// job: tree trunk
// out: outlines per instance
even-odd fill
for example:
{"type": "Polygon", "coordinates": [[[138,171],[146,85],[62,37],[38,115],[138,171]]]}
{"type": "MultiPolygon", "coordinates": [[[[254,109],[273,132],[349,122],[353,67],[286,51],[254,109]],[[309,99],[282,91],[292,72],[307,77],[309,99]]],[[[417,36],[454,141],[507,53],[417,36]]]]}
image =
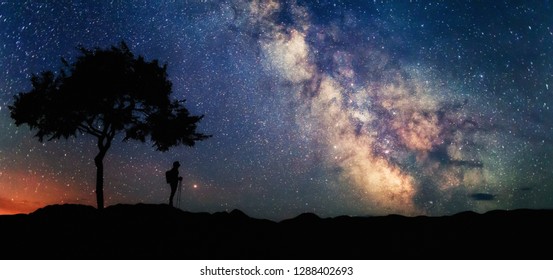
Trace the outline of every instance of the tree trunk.
{"type": "Polygon", "coordinates": [[[97,169],[96,176],[96,187],[97,209],[102,210],[104,207],[104,196],[103,192],[104,176],[104,171],[103,160],[107,152],[110,147],[112,141],[115,134],[114,131],[109,129],[110,125],[105,125],[102,135],[99,135],[97,144],[99,151],[94,159],[95,165],[97,169]]]}
{"type": "Polygon", "coordinates": [[[100,150],[100,151],[94,160],[97,169],[96,176],[96,188],[97,208],[100,209],[100,210],[104,208],[103,184],[103,159],[105,155],[106,151],[104,151],[100,150]]]}

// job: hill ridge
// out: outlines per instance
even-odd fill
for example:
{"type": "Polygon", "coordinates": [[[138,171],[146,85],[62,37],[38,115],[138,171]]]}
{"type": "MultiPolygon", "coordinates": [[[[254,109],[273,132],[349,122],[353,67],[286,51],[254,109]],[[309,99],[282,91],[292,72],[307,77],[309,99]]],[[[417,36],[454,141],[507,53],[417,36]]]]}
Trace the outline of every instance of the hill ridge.
{"type": "Polygon", "coordinates": [[[27,215],[0,216],[0,238],[6,241],[0,253],[0,259],[532,259],[549,258],[553,243],[553,231],[549,225],[553,220],[553,210],[540,210],[524,209],[492,211],[482,214],[467,211],[450,216],[430,217],[426,216],[408,217],[397,215],[366,217],[341,216],[329,218],[322,218],[312,213],[304,213],[293,218],[277,222],[269,220],[253,218],[238,209],[227,212],[205,213],[192,213],[160,204],[112,205],[100,211],[91,206],[67,204],[47,206],[27,215]]]}

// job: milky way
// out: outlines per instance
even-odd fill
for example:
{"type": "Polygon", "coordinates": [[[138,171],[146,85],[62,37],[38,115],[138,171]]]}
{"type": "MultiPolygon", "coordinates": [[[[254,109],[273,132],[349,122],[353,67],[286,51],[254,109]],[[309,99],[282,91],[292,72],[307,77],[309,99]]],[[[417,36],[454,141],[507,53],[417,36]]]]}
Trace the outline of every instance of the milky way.
{"type": "Polygon", "coordinates": [[[165,203],[169,192],[162,175],[174,160],[180,160],[185,177],[184,210],[213,212],[238,208],[255,217],[280,219],[311,211],[322,216],[353,215],[446,215],[468,210],[481,212],[494,209],[553,208],[552,120],[553,84],[553,12],[548,1],[525,3],[490,1],[228,1],[187,1],[159,4],[115,1],[110,3],[100,1],[44,2],[0,2],[0,65],[3,72],[0,90],[0,213],[27,212],[52,203],[81,203],[94,205],[94,140],[88,137],[39,143],[26,126],[15,127],[7,109],[15,94],[30,89],[30,74],[61,67],[60,58],[75,59],[75,46],[107,47],[125,40],[133,52],[167,63],[175,97],[185,98],[192,113],[205,114],[199,129],[215,136],[193,148],[178,148],[165,153],[156,152],[146,143],[116,143],[106,158],[106,203],[165,203]]]}

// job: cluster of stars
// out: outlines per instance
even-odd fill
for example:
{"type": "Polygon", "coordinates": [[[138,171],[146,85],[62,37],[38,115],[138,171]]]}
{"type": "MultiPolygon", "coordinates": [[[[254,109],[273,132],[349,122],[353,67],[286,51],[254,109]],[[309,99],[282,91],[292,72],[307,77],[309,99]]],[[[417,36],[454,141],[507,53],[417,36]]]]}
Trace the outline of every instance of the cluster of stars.
{"type": "Polygon", "coordinates": [[[185,186],[183,208],[192,211],[218,211],[239,208],[251,216],[280,219],[311,211],[323,216],[382,214],[389,213],[443,215],[467,210],[484,211],[498,208],[553,207],[551,135],[553,114],[553,12],[549,2],[475,1],[320,1],[231,0],[227,1],[182,1],[153,3],[126,1],[81,1],[63,2],[5,1],[0,4],[0,96],[0,213],[28,212],[48,204],[64,202],[94,204],[94,138],[82,137],[39,143],[27,127],[15,127],[7,109],[16,94],[30,89],[30,76],[46,70],[59,70],[61,56],[70,61],[77,55],[76,46],[108,48],[124,39],[134,53],[167,64],[175,98],[187,100],[186,105],[193,114],[205,114],[198,130],[215,136],[193,148],[179,147],[164,153],[155,152],[148,143],[116,142],[106,156],[106,203],[166,203],[169,190],[162,176],[174,160],[180,160],[185,186]]]}

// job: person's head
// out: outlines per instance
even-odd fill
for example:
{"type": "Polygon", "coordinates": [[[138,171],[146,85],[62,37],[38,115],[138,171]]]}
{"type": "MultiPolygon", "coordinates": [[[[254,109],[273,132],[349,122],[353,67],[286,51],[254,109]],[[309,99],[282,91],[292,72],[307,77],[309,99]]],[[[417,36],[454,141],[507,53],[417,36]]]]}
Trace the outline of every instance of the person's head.
{"type": "Polygon", "coordinates": [[[180,165],[179,161],[175,161],[173,164],[173,168],[177,168],[181,166],[180,165]]]}

